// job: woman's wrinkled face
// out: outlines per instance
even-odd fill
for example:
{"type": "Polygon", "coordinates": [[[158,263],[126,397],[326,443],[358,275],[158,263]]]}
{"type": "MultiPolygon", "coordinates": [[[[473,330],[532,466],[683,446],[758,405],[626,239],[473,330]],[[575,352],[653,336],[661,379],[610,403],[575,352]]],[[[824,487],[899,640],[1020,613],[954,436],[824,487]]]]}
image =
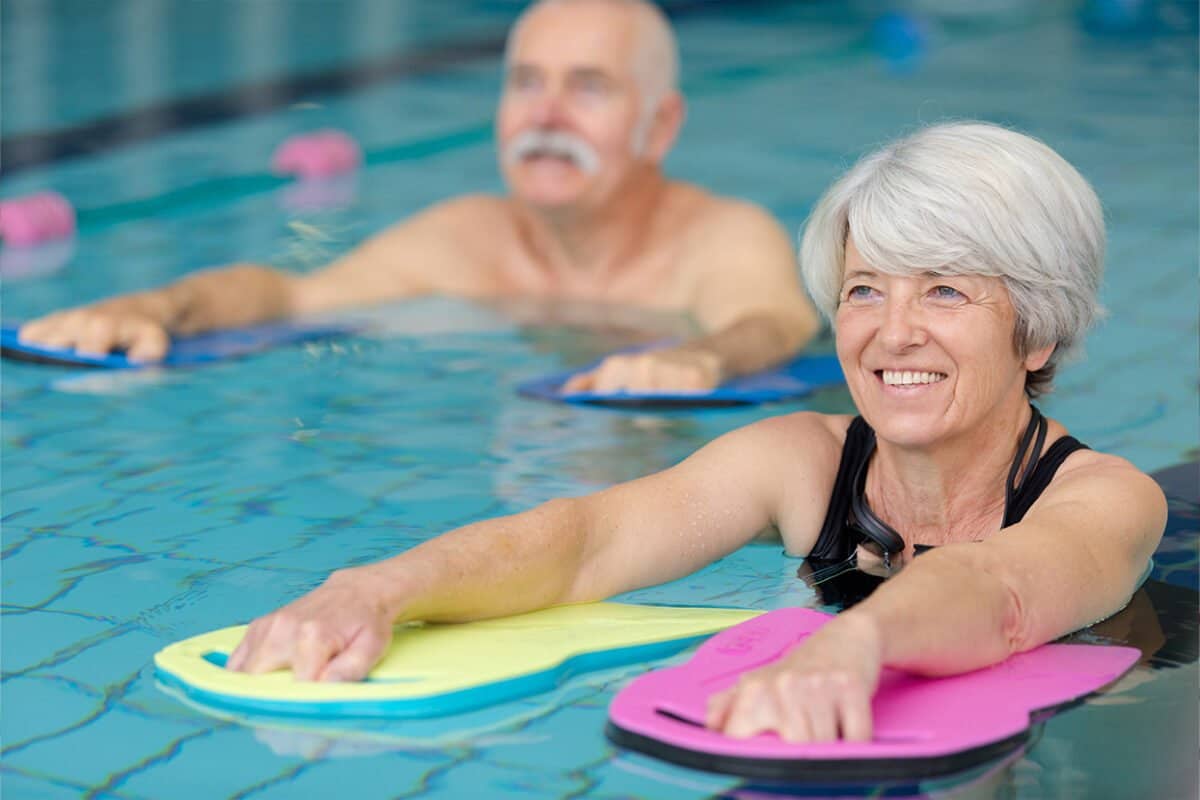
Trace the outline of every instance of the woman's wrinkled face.
{"type": "Polygon", "coordinates": [[[999,278],[928,273],[917,276],[887,275],[865,261],[848,237],[838,308],[835,317],[837,352],[858,410],[875,430],[879,439],[904,447],[928,447],[978,430],[1001,417],[996,412],[1023,401],[1026,370],[1039,368],[1049,358],[1051,347],[1021,358],[1014,345],[1015,312],[1007,289],[999,278]]]}

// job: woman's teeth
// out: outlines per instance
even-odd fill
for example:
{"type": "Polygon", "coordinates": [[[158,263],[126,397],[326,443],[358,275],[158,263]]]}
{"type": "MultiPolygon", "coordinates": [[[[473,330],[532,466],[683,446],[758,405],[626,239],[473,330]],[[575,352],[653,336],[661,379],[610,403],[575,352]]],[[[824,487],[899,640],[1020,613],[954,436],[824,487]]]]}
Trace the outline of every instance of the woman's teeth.
{"type": "Polygon", "coordinates": [[[946,374],[934,372],[910,371],[882,370],[882,380],[887,385],[906,385],[929,384],[937,382],[946,378],[946,374]]]}

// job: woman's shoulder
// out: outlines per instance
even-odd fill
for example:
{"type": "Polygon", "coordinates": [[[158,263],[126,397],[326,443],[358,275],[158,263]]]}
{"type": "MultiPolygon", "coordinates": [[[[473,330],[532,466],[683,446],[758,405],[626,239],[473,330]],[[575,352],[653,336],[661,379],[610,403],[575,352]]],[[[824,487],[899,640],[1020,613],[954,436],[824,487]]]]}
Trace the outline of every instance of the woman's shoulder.
{"type": "Polygon", "coordinates": [[[726,435],[740,450],[753,453],[756,459],[763,467],[785,469],[791,475],[798,467],[815,477],[827,472],[832,475],[836,470],[849,427],[854,417],[847,415],[833,415],[807,411],[772,416],[747,425],[726,435]]]}
{"type": "Polygon", "coordinates": [[[805,554],[811,552],[826,516],[848,431],[854,416],[798,412],[764,419],[741,430],[748,443],[743,452],[753,451],[759,454],[755,462],[765,485],[773,486],[774,508],[773,522],[790,554],[805,554]]]}
{"type": "MultiPolygon", "coordinates": [[[[1072,452],[1064,459],[1045,493],[1050,496],[1075,497],[1081,493],[1103,505],[1120,505],[1132,499],[1157,506],[1160,501],[1165,504],[1161,488],[1152,478],[1127,459],[1114,454],[1083,447],[1072,452]]],[[[1070,435],[1064,426],[1052,419],[1052,431],[1062,435],[1050,437],[1056,442],[1070,435]]]]}
{"type": "Polygon", "coordinates": [[[840,449],[845,440],[850,425],[855,418],[851,415],[840,415],[806,411],[802,411],[768,417],[746,426],[743,430],[752,430],[757,434],[802,439],[814,445],[833,445],[840,449]]]}
{"type": "Polygon", "coordinates": [[[1055,477],[1084,476],[1098,472],[1104,473],[1113,472],[1120,474],[1127,471],[1141,475],[1145,475],[1125,458],[1109,453],[1093,449],[1073,436],[1064,424],[1054,418],[1048,418],[1048,429],[1047,444],[1043,450],[1043,455],[1058,442],[1072,440],[1079,442],[1079,446],[1067,455],[1057,472],[1055,477]]]}
{"type": "Polygon", "coordinates": [[[1066,457],[1049,484],[1029,510],[1025,520],[1035,524],[1035,528],[1052,529],[1059,540],[1066,541],[1066,537],[1075,536],[1074,540],[1110,548],[1092,551],[1129,554],[1130,575],[1139,574],[1162,537],[1167,517],[1167,501],[1162,489],[1156,481],[1128,460],[1116,455],[1088,449],[1078,449],[1066,457]]]}

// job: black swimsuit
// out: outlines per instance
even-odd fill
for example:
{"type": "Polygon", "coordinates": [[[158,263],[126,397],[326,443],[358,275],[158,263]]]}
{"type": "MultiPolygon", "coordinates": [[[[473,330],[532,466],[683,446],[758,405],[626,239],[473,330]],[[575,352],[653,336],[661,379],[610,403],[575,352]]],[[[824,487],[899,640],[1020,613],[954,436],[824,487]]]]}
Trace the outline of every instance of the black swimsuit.
{"type": "MultiPolygon", "coordinates": [[[[852,517],[851,508],[855,494],[859,489],[855,480],[865,474],[865,469],[875,449],[875,433],[861,417],[856,417],[849,426],[827,513],[818,538],[807,559],[818,561],[843,561],[850,558],[863,538],[852,517]]],[[[1018,485],[1006,504],[1004,520],[1001,527],[1006,528],[1020,521],[1049,484],[1065,459],[1075,451],[1089,448],[1071,436],[1064,436],[1054,442],[1018,485]]]]}

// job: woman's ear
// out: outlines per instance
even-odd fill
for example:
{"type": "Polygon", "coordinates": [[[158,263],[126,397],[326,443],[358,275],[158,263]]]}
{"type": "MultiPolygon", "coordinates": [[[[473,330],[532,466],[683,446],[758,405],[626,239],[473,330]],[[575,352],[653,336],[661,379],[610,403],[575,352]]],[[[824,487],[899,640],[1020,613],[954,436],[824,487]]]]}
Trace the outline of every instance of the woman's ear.
{"type": "Polygon", "coordinates": [[[1052,354],[1056,348],[1056,344],[1051,344],[1030,352],[1025,356],[1024,361],[1025,368],[1029,372],[1034,372],[1044,367],[1052,354]]]}

